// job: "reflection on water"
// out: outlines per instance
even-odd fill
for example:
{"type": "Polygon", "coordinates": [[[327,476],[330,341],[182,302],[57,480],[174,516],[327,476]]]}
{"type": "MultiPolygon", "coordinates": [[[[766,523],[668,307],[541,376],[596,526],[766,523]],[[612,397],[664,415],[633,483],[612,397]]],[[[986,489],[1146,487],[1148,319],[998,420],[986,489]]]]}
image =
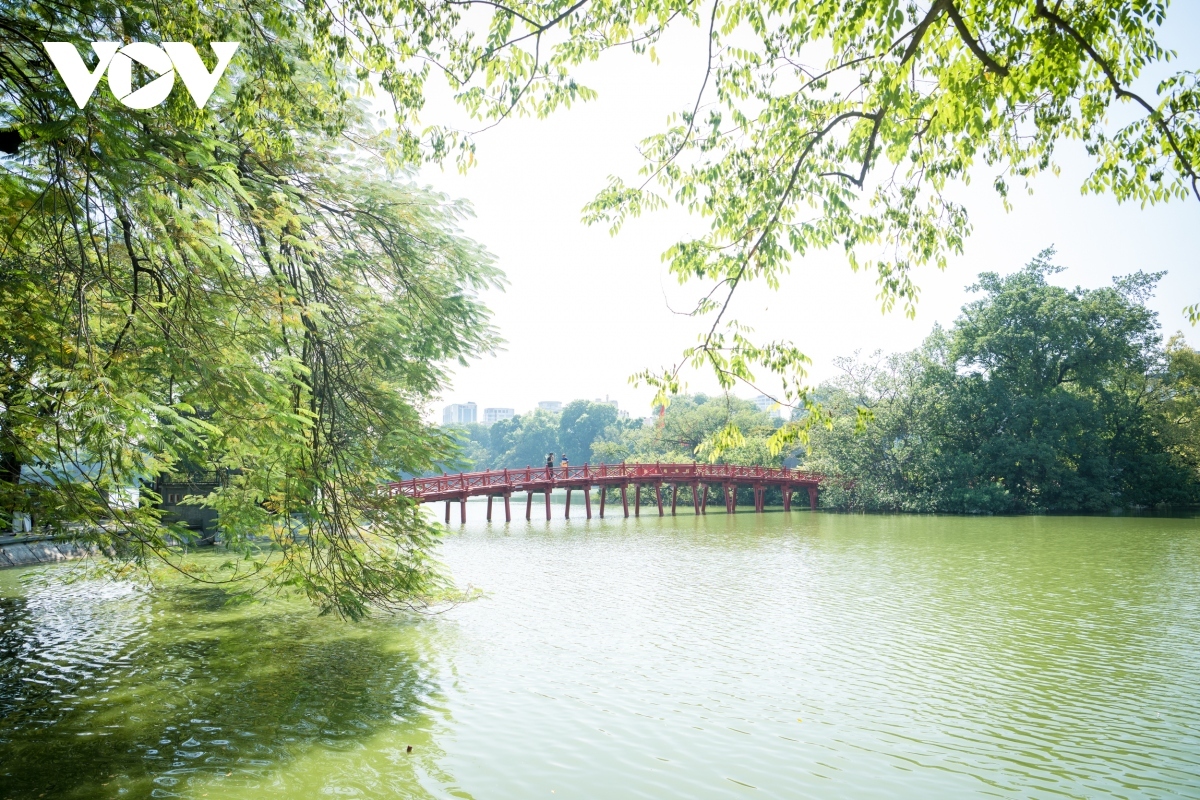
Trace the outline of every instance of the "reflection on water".
{"type": "Polygon", "coordinates": [[[485,587],[487,597],[438,617],[348,626],[285,603],[229,608],[210,590],[171,591],[153,598],[116,585],[62,583],[53,576],[21,587],[14,571],[0,573],[0,797],[294,797],[657,798],[776,797],[1200,797],[1200,525],[1191,520],[1140,518],[959,519],[832,516],[802,513],[470,526],[447,540],[442,554],[460,581],[485,587]]]}
{"type": "Polygon", "coordinates": [[[430,670],[423,664],[411,624],[348,626],[315,617],[305,608],[287,603],[227,609],[219,592],[207,589],[177,589],[152,598],[123,586],[92,582],[64,584],[53,579],[36,582],[21,596],[0,601],[0,797],[201,796],[210,789],[225,797],[293,789],[303,797],[307,770],[320,769],[324,786],[350,795],[379,790],[383,781],[414,784],[414,762],[404,752],[407,743],[427,744],[436,714],[430,670]],[[392,742],[366,759],[358,757],[372,737],[386,729],[392,742]]]}

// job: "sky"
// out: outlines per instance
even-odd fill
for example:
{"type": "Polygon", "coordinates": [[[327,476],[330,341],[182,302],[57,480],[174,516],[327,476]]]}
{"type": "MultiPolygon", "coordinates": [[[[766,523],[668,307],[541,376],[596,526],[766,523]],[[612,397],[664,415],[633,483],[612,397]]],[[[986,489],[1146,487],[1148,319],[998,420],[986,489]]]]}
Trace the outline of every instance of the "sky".
{"type": "MultiPolygon", "coordinates": [[[[580,211],[614,173],[631,179],[640,165],[636,144],[664,127],[667,114],[690,106],[702,78],[705,59],[703,34],[681,28],[659,45],[660,64],[626,53],[614,53],[580,71],[580,82],[598,91],[599,98],[541,120],[510,119],[477,137],[478,164],[465,175],[429,166],[417,180],[472,205],[475,216],[462,222],[463,231],[493,253],[508,282],[507,290],[484,295],[504,342],[502,349],[459,368],[429,417],[440,422],[442,405],[473,401],[480,406],[529,410],[540,401],[611,398],[635,417],[649,414],[653,390],[628,383],[632,373],[674,364],[701,331],[699,321],[672,312],[687,308],[702,291],[699,284],[680,287],[660,259],[671,242],[706,231],[706,221],[673,208],[630,221],[615,238],[603,226],[587,227],[580,211]]],[[[1053,278],[1062,285],[1095,288],[1136,269],[1167,272],[1150,304],[1158,313],[1166,336],[1180,329],[1192,346],[1200,346],[1200,332],[1186,321],[1181,308],[1200,300],[1200,203],[1181,202],[1146,208],[1079,193],[1090,167],[1081,148],[1069,144],[1060,151],[1061,174],[1037,177],[1033,196],[1012,195],[1014,210],[1006,213],[984,172],[963,192],[975,231],[944,272],[928,266],[915,274],[922,293],[914,320],[898,310],[882,314],[872,273],[853,273],[840,253],[819,253],[796,259],[778,292],[754,285],[739,288],[731,315],[752,325],[760,340],[789,339],[811,358],[810,379],[815,383],[837,374],[834,359],[860,352],[914,349],[936,324],[949,326],[972,296],[967,289],[980,271],[1013,272],[1049,245],[1066,271],[1053,278]]],[[[1160,41],[1180,54],[1178,66],[1196,68],[1200,55],[1200,7],[1173,5],[1160,41]]],[[[684,372],[689,391],[715,391],[715,380],[701,371],[684,372]]],[[[440,113],[446,101],[433,96],[430,111],[440,113]]],[[[744,387],[734,393],[751,398],[755,392],[744,387]]]]}

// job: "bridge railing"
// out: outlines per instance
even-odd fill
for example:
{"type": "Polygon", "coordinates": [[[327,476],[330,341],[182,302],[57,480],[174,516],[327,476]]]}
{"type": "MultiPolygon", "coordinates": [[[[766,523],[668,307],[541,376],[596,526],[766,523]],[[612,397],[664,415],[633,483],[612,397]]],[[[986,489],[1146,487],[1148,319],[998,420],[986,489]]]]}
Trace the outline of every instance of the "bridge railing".
{"type": "Polygon", "coordinates": [[[550,485],[594,482],[603,483],[623,480],[627,482],[749,482],[760,481],[783,482],[793,481],[799,484],[819,483],[824,477],[814,473],[786,468],[716,464],[684,463],[623,463],[609,464],[493,470],[415,478],[389,484],[387,489],[390,494],[401,494],[413,497],[459,493],[467,494],[483,490],[511,491],[550,485]]]}

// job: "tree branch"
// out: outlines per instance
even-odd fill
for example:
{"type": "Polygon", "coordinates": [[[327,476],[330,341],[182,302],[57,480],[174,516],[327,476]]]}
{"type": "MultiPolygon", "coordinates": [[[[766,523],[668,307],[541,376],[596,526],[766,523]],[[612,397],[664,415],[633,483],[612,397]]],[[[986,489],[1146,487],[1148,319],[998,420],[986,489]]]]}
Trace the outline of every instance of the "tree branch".
{"type": "Polygon", "coordinates": [[[1180,163],[1183,172],[1190,178],[1194,194],[1200,201],[1200,177],[1191,163],[1183,153],[1176,138],[1159,111],[1139,95],[1125,88],[1118,79],[1112,66],[1104,57],[1100,55],[1086,38],[1055,11],[1048,8],[1043,0],[1037,0],[1035,11],[1036,15],[1048,21],[1056,28],[1070,36],[1102,71],[1117,97],[1132,100],[1143,108],[1167,141],[1172,151],[1180,163]]]}

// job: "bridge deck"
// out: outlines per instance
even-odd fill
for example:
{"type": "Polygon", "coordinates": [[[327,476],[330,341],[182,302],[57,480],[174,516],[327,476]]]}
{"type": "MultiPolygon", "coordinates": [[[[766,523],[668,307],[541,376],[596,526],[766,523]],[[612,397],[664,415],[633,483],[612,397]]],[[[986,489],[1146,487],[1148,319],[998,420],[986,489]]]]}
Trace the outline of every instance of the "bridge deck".
{"type": "MultiPolygon", "coordinates": [[[[461,503],[462,519],[466,520],[466,498],[474,496],[488,496],[488,520],[491,516],[492,497],[504,497],[506,520],[511,520],[509,499],[514,491],[527,492],[526,519],[530,517],[533,493],[545,493],[547,520],[550,514],[550,492],[564,487],[567,491],[566,515],[569,519],[571,490],[584,490],[587,517],[591,518],[591,487],[601,488],[600,517],[604,515],[605,488],[620,488],[625,516],[629,516],[626,486],[654,485],[659,513],[663,514],[662,485],[671,485],[671,510],[674,515],[679,485],[691,487],[696,513],[706,513],[709,484],[723,487],[728,513],[736,512],[736,486],[749,484],[755,491],[755,511],[763,511],[763,493],[768,485],[783,488],[785,510],[790,510],[792,491],[807,489],[811,508],[816,508],[817,490],[824,476],[813,473],[785,468],[687,463],[611,464],[495,470],[416,478],[388,484],[389,493],[409,496],[421,502],[446,501],[446,518],[449,522],[450,502],[456,500],[461,503]],[[702,486],[704,494],[703,502],[698,494],[702,486]]],[[[634,492],[635,516],[640,512],[640,493],[634,492]]]]}

